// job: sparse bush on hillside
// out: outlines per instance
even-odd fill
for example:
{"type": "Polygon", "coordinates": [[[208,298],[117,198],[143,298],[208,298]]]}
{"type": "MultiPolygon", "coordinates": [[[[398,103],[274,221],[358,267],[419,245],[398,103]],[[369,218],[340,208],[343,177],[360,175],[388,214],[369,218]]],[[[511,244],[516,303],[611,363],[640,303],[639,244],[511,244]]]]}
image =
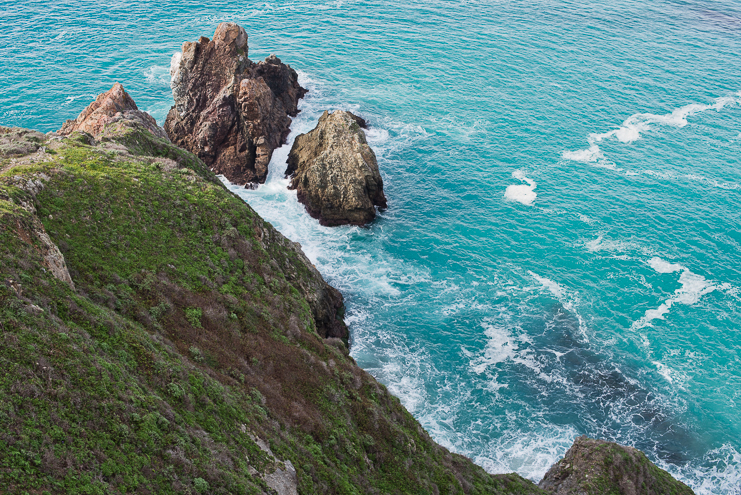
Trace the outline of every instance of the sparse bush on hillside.
{"type": "Polygon", "coordinates": [[[185,315],[187,320],[193,327],[198,328],[202,328],[201,319],[203,315],[202,309],[198,308],[185,308],[185,315]]]}

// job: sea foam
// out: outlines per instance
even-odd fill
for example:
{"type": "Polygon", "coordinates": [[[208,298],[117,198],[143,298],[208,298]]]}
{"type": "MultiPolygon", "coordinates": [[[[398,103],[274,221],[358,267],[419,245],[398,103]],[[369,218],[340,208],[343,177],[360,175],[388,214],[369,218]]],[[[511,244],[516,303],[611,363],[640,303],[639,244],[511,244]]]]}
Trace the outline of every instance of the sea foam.
{"type": "Polygon", "coordinates": [[[587,326],[585,321],[577,309],[578,301],[578,295],[575,293],[568,295],[565,289],[555,281],[539,275],[531,271],[527,272],[545,288],[560,302],[564,309],[573,314],[577,319],[580,332],[585,340],[588,340],[587,326]]]}
{"type": "Polygon", "coordinates": [[[646,311],[643,317],[633,323],[631,328],[635,330],[649,326],[653,320],[662,319],[667,315],[674,304],[694,305],[699,301],[701,297],[718,289],[724,288],[725,284],[721,286],[707,280],[703,276],[696,274],[679,264],[668,263],[660,258],[654,257],[647,262],[656,272],[664,274],[681,271],[679,279],[680,286],[671,297],[655,309],[650,309],[646,311]]]}
{"type": "Polygon", "coordinates": [[[518,202],[525,205],[531,205],[535,201],[537,194],[533,190],[538,186],[533,180],[525,176],[521,170],[516,170],[512,175],[513,178],[523,181],[526,184],[511,185],[506,188],[504,195],[505,199],[518,202]]]}
{"type": "Polygon", "coordinates": [[[630,116],[616,129],[602,133],[593,133],[588,136],[589,147],[579,150],[562,152],[562,159],[586,163],[595,163],[606,165],[607,159],[599,146],[600,142],[613,138],[622,143],[629,144],[641,139],[642,135],[651,129],[653,125],[668,126],[680,128],[688,124],[687,118],[709,110],[721,111],[724,107],[737,105],[741,103],[741,91],[733,95],[717,98],[710,104],[702,104],[694,103],[678,108],[667,114],[638,113],[630,116]]]}
{"type": "Polygon", "coordinates": [[[514,357],[517,347],[507,329],[488,321],[481,324],[484,328],[484,332],[488,340],[482,356],[476,359],[471,362],[471,370],[475,373],[481,374],[489,367],[514,357]]]}

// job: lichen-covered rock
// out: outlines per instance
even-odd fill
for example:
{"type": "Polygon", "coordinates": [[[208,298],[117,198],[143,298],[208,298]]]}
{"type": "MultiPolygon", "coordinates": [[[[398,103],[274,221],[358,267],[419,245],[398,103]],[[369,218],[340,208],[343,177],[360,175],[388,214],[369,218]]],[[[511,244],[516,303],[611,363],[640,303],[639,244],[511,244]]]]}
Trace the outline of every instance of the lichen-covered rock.
{"type": "Polygon", "coordinates": [[[325,111],[314,130],[297,137],[289,154],[286,175],[293,176],[289,188],[296,189],[299,201],[304,204],[308,213],[319,220],[321,224],[330,226],[346,224],[365,225],[376,217],[376,207],[386,208],[386,200],[375,154],[367,143],[364,131],[365,121],[347,111],[337,111],[331,113],[325,111]]]}
{"type": "Polygon", "coordinates": [[[551,467],[539,484],[539,488],[556,495],[602,495],[606,494],[625,495],[692,495],[693,491],[687,486],[671,477],[671,475],[650,462],[643,452],[636,449],[601,440],[595,440],[582,436],[577,438],[563,459],[551,467]]]}
{"type": "Polygon", "coordinates": [[[175,105],[171,108],[165,123],[165,130],[173,142],[195,154],[217,173],[238,184],[261,183],[265,181],[273,151],[285,142],[288,135],[292,116],[298,114],[297,101],[307,92],[298,83],[297,73],[272,54],[264,62],[254,63],[248,59],[248,36],[243,28],[233,23],[222,23],[217,28],[212,40],[202,36],[197,42],[183,43],[182,51],[174,54],[171,65],[171,83],[175,105]]]}
{"type": "Polygon", "coordinates": [[[124,120],[138,123],[145,128],[155,136],[162,139],[168,139],[162,128],[158,126],[155,119],[146,112],[140,111],[132,98],[128,94],[120,83],[115,83],[109,91],[101,94],[74,120],[67,120],[57,134],[67,136],[77,131],[86,133],[96,137],[102,134],[107,125],[124,120]]]}

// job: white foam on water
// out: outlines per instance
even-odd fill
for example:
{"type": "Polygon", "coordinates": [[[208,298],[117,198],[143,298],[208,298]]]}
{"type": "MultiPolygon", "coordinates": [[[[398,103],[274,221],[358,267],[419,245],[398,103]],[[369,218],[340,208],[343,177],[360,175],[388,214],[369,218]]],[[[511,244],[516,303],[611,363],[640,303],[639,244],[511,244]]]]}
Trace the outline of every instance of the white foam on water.
{"type": "Polygon", "coordinates": [[[90,94],[82,94],[78,95],[72,96],[67,96],[65,102],[60,105],[62,107],[68,106],[70,104],[79,99],[84,99],[92,101],[96,99],[98,95],[90,94]]]}
{"type": "Polygon", "coordinates": [[[597,220],[593,219],[590,217],[584,214],[578,214],[578,217],[580,221],[588,224],[591,225],[598,223],[597,220]]]}
{"type": "Polygon", "coordinates": [[[667,471],[674,477],[683,481],[693,490],[696,495],[738,494],[741,486],[741,454],[731,444],[725,444],[720,447],[707,452],[702,459],[684,466],[679,466],[659,460],[656,462],[658,466],[667,471]],[[698,463],[702,467],[697,467],[698,463]]]}
{"type": "Polygon", "coordinates": [[[688,379],[687,375],[677,370],[671,368],[665,364],[661,362],[657,361],[652,361],[652,364],[656,367],[659,374],[669,383],[673,385],[682,386],[688,379]]]}
{"type": "Polygon", "coordinates": [[[502,326],[494,324],[489,321],[484,321],[482,325],[484,329],[484,333],[488,340],[484,350],[483,355],[471,361],[470,368],[473,372],[479,374],[483,373],[490,367],[514,357],[517,350],[517,346],[508,330],[502,326]]]}
{"type": "Polygon", "coordinates": [[[153,65],[142,71],[147,83],[170,87],[171,82],[171,67],[155,65],[153,65]]]}
{"type": "Polygon", "coordinates": [[[399,398],[406,409],[413,414],[417,413],[427,401],[427,395],[423,381],[418,373],[411,373],[401,365],[399,361],[395,360],[384,365],[382,369],[383,375],[387,377],[394,377],[387,385],[388,390],[394,395],[399,398]]]}
{"type": "Polygon", "coordinates": [[[648,169],[638,171],[626,172],[626,175],[634,175],[636,176],[641,174],[662,180],[687,180],[687,181],[703,183],[712,187],[728,190],[736,190],[741,189],[741,185],[733,182],[723,182],[717,179],[710,178],[695,174],[680,174],[672,172],[659,172],[648,169]]]}
{"type": "Polygon", "coordinates": [[[503,435],[486,446],[484,452],[473,457],[473,460],[491,474],[503,474],[516,472],[522,476],[536,482],[540,480],[554,463],[561,459],[579,433],[573,427],[553,424],[537,425],[533,424],[533,431],[505,431],[503,435]]]}
{"type": "Polygon", "coordinates": [[[568,294],[563,287],[556,282],[545,277],[540,276],[532,271],[527,272],[545,288],[560,302],[564,309],[574,315],[577,319],[579,326],[580,333],[585,340],[589,342],[588,329],[585,321],[577,309],[578,302],[579,302],[577,293],[568,294]]]}
{"type": "Polygon", "coordinates": [[[491,306],[487,304],[476,302],[478,301],[467,301],[457,301],[451,304],[445,306],[439,311],[446,316],[452,316],[467,311],[472,311],[483,312],[491,310],[491,306]]]}
{"type": "Polygon", "coordinates": [[[527,178],[521,170],[516,170],[512,175],[513,178],[520,180],[527,184],[512,185],[508,186],[505,191],[504,196],[505,199],[511,201],[515,201],[525,205],[532,205],[538,195],[533,191],[537,186],[534,180],[527,178]]]}
{"type": "Polygon", "coordinates": [[[665,261],[658,257],[654,257],[648,260],[649,266],[659,273],[671,273],[679,271],[683,269],[683,265],[676,263],[670,263],[665,261]]]}
{"type": "MultiPolygon", "coordinates": [[[[621,253],[639,253],[645,256],[650,256],[655,254],[654,250],[646,247],[635,241],[624,241],[620,240],[606,239],[603,235],[599,235],[598,237],[590,241],[586,241],[583,245],[587,248],[587,250],[594,253],[598,252],[621,253]]],[[[622,259],[632,259],[629,257],[625,257],[622,259]]]]}
{"type": "Polygon", "coordinates": [[[701,297],[723,287],[712,282],[680,265],[667,263],[659,258],[653,258],[648,262],[658,273],[671,273],[682,270],[678,282],[682,285],[674,293],[671,297],[655,309],[650,309],[646,311],[643,317],[633,323],[631,327],[634,330],[650,326],[652,321],[658,319],[664,319],[671,309],[674,304],[694,305],[699,301],[701,297]]]}
{"type": "Polygon", "coordinates": [[[641,139],[642,134],[652,129],[654,125],[675,127],[680,128],[687,125],[689,117],[711,110],[719,111],[728,106],[734,106],[741,103],[741,91],[733,95],[717,98],[710,104],[702,104],[694,103],[678,108],[667,114],[638,113],[630,116],[616,129],[602,133],[590,133],[587,139],[589,147],[579,150],[562,152],[562,159],[585,163],[594,163],[607,165],[607,159],[599,146],[602,141],[613,139],[625,144],[629,144],[641,139]]]}
{"type": "Polygon", "coordinates": [[[389,137],[389,132],[385,129],[373,127],[365,130],[366,139],[369,145],[376,146],[384,143],[388,141],[389,137]]]}
{"type": "Polygon", "coordinates": [[[695,174],[686,174],[681,177],[687,180],[705,183],[713,187],[728,190],[737,190],[741,189],[741,185],[733,182],[721,182],[716,179],[709,178],[695,174]]]}
{"type": "Polygon", "coordinates": [[[588,148],[579,150],[562,152],[562,156],[564,159],[574,161],[586,163],[593,163],[598,162],[604,159],[604,155],[598,145],[594,144],[588,148]]]}

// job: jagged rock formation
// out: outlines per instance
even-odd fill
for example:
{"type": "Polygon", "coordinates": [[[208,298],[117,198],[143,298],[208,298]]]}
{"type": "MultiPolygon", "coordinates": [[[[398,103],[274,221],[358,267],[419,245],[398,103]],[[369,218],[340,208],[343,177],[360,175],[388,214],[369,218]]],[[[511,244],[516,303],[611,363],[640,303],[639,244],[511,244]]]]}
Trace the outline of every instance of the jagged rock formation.
{"type": "Polygon", "coordinates": [[[292,177],[289,188],[296,189],[299,201],[304,204],[308,213],[319,220],[321,224],[330,226],[346,224],[365,225],[376,217],[376,207],[386,208],[386,200],[375,154],[367,143],[364,131],[365,121],[346,110],[331,113],[324,111],[315,129],[306,134],[298,135],[289,154],[286,175],[292,177]]]}
{"type": "Polygon", "coordinates": [[[81,112],[75,120],[67,120],[58,132],[59,135],[66,136],[76,131],[87,133],[94,137],[100,136],[106,126],[110,124],[124,120],[137,122],[155,136],[161,139],[168,139],[166,133],[157,124],[154,118],[146,112],[140,111],[134,101],[128,94],[120,83],[115,83],[110,90],[99,95],[94,102],[81,112]]]}
{"type": "Polygon", "coordinates": [[[171,65],[171,82],[175,102],[166,119],[165,129],[171,140],[179,146],[195,154],[217,173],[238,184],[261,183],[265,181],[273,151],[286,142],[291,121],[290,117],[298,114],[298,100],[307,92],[298,83],[297,73],[272,54],[264,62],[254,63],[248,59],[248,37],[243,28],[233,23],[222,23],[217,28],[212,40],[202,36],[197,42],[184,42],[181,53],[174,54],[171,65]]]}
{"type": "Polygon", "coordinates": [[[636,449],[601,440],[595,440],[582,436],[577,438],[562,460],[552,466],[539,484],[539,488],[556,495],[602,495],[606,494],[625,495],[693,495],[692,490],[649,461],[645,454],[636,449]]]}

